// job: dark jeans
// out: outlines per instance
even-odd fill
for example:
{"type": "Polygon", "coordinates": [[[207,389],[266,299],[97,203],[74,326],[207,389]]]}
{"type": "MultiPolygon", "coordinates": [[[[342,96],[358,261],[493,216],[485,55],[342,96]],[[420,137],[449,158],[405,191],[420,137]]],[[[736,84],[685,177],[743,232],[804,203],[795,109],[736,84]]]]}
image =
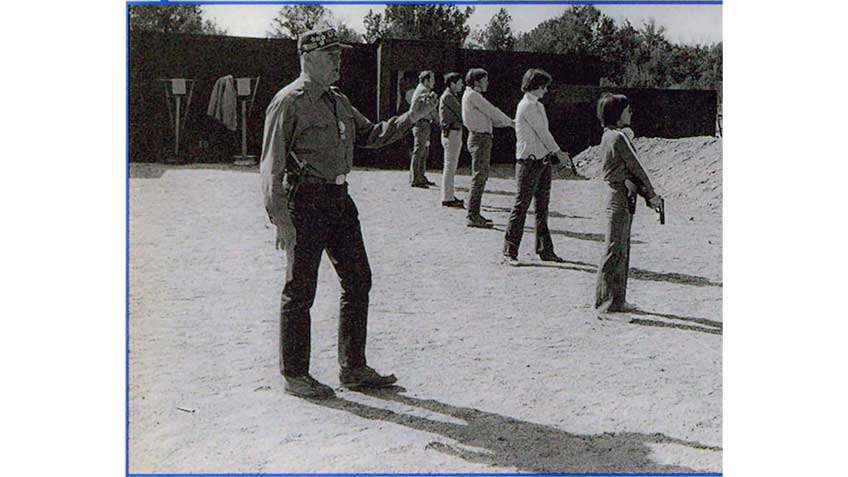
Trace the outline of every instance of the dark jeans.
{"type": "Polygon", "coordinates": [[[604,252],[597,270],[596,293],[595,307],[602,311],[621,311],[625,301],[629,267],[632,215],[628,206],[628,192],[623,183],[613,184],[607,183],[608,189],[607,193],[606,212],[608,221],[605,236],[604,252]]]}
{"type": "Polygon", "coordinates": [[[341,285],[340,311],[338,335],[338,360],[341,367],[360,367],[366,364],[365,352],[367,320],[371,273],[363,240],[356,206],[347,192],[347,185],[302,184],[289,204],[297,235],[294,250],[287,252],[286,280],[281,298],[280,365],[284,376],[301,376],[309,372],[311,329],[310,309],[315,298],[318,270],[322,255],[325,250],[339,278],[341,285]]]}
{"type": "Polygon", "coordinates": [[[467,140],[467,147],[472,159],[472,175],[471,186],[468,198],[468,205],[467,214],[468,218],[473,218],[480,215],[480,211],[483,194],[489,173],[492,145],[492,134],[476,133],[470,131],[467,140]]]}
{"type": "Polygon", "coordinates": [[[540,160],[518,161],[516,165],[516,172],[517,192],[506,230],[504,248],[504,253],[513,257],[517,254],[523,234],[526,216],[531,200],[535,199],[535,249],[537,254],[554,253],[553,245],[548,225],[548,216],[552,174],[552,166],[540,160]]]}

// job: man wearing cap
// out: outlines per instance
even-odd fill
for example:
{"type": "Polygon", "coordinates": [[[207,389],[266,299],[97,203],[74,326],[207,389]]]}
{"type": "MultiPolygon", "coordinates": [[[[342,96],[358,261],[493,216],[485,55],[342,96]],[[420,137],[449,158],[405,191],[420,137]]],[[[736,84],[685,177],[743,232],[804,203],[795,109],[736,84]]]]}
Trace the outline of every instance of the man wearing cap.
{"type": "MultiPolygon", "coordinates": [[[[426,177],[426,165],[429,154],[429,150],[431,135],[431,122],[438,119],[435,112],[433,114],[417,121],[412,129],[413,141],[413,147],[410,162],[410,183],[412,187],[423,188],[428,188],[436,183],[429,181],[426,177]]],[[[430,95],[435,84],[435,74],[431,71],[422,71],[419,75],[418,85],[412,95],[410,104],[413,104],[421,98],[430,95]]]]}
{"type": "Polygon", "coordinates": [[[309,373],[311,309],[315,296],[318,270],[323,252],[327,254],[340,279],[341,287],[338,345],[339,376],[342,386],[355,389],[385,387],[397,382],[394,375],[381,375],[366,364],[365,347],[371,272],[364,245],[356,206],[348,193],[346,178],[352,167],[354,145],[372,148],[382,147],[402,137],[416,121],[432,114],[435,104],[426,98],[412,105],[409,112],[374,125],[356,109],[342,92],[331,86],[339,77],[342,46],[333,27],[303,33],[298,42],[301,67],[301,75],[275,95],[266,111],[260,171],[265,209],[277,230],[276,246],[286,251],[286,276],[281,298],[280,363],[287,393],[306,398],[327,398],[334,394],[332,388],[315,380],[309,373]]]}
{"type": "Polygon", "coordinates": [[[493,105],[481,94],[488,90],[488,73],[483,68],[474,68],[467,72],[465,82],[466,87],[462,99],[462,122],[469,131],[467,142],[467,148],[472,158],[472,185],[468,196],[467,219],[467,227],[492,228],[494,223],[480,214],[482,198],[489,173],[492,145],[492,133],[493,127],[515,127],[514,121],[499,109],[493,105]]]}

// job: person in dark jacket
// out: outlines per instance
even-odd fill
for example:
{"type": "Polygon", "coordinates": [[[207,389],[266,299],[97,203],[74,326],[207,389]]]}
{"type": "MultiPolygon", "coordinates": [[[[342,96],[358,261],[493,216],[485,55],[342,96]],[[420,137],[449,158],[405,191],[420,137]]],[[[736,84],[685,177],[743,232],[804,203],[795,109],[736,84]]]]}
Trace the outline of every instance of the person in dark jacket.
{"type": "Polygon", "coordinates": [[[444,75],[445,89],[440,99],[439,108],[440,125],[442,130],[441,140],[444,152],[444,158],[441,197],[442,206],[449,207],[464,208],[464,202],[455,197],[454,178],[461,150],[462,140],[462,107],[460,101],[460,96],[463,90],[463,80],[460,74],[453,72],[444,75]]]}
{"type": "Polygon", "coordinates": [[[629,127],[632,114],[628,98],[623,95],[604,94],[598,102],[597,115],[604,129],[601,141],[601,153],[603,160],[602,177],[606,190],[606,212],[608,220],[605,238],[604,252],[598,267],[595,304],[595,308],[602,312],[621,312],[633,308],[625,302],[629,266],[631,226],[637,195],[642,195],[650,208],[660,211],[662,199],[655,192],[648,176],[639,162],[634,146],[622,129],[629,127]]]}

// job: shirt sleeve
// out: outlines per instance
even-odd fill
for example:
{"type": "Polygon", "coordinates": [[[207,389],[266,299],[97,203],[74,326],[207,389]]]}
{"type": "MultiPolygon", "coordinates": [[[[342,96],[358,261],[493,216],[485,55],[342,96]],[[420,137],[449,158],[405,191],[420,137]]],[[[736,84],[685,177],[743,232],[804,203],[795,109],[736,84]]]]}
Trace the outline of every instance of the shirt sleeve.
{"type": "Polygon", "coordinates": [[[613,147],[617,156],[622,158],[628,171],[629,175],[636,179],[639,185],[639,191],[646,199],[650,199],[655,196],[654,189],[647,174],[639,162],[636,152],[629,142],[620,132],[616,137],[613,147]]]}
{"type": "Polygon", "coordinates": [[[407,112],[376,124],[367,119],[364,115],[351,105],[351,109],[356,128],[356,145],[365,148],[381,148],[401,138],[413,125],[410,112],[407,112]]]}
{"type": "Polygon", "coordinates": [[[550,153],[555,153],[561,150],[555,139],[549,129],[549,123],[547,119],[546,112],[543,105],[539,104],[537,108],[533,108],[538,112],[534,116],[534,120],[538,124],[534,124],[534,129],[538,131],[542,142],[546,150],[550,153]]]}
{"type": "Polygon", "coordinates": [[[266,113],[260,166],[261,186],[265,209],[272,221],[273,221],[283,213],[287,213],[287,198],[283,188],[283,180],[294,131],[295,119],[292,102],[284,99],[269,107],[266,113]]]}
{"type": "Polygon", "coordinates": [[[440,124],[442,129],[445,130],[461,129],[462,121],[458,111],[461,107],[455,97],[451,95],[443,95],[440,100],[439,108],[440,124]]]}
{"type": "Polygon", "coordinates": [[[469,97],[472,103],[472,105],[488,117],[489,117],[495,127],[510,127],[512,124],[512,119],[510,118],[498,108],[493,105],[484,97],[480,93],[474,94],[469,97]]]}
{"type": "Polygon", "coordinates": [[[447,96],[443,95],[440,99],[439,104],[439,113],[440,123],[441,129],[445,130],[449,130],[452,122],[449,116],[450,112],[447,105],[447,96]]]}

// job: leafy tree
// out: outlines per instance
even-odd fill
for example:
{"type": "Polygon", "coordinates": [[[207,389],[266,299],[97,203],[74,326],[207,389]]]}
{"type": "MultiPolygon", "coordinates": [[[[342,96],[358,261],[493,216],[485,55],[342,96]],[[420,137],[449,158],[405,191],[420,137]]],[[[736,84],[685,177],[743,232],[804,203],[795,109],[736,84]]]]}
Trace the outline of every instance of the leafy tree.
{"type": "Polygon", "coordinates": [[[438,4],[427,5],[387,5],[384,14],[376,13],[370,10],[363,20],[366,28],[365,38],[369,43],[379,38],[391,38],[447,41],[454,43],[463,44],[472,30],[466,23],[474,10],[473,6],[462,9],[456,5],[438,4]]]}
{"type": "Polygon", "coordinates": [[[602,13],[592,5],[574,5],[557,17],[546,20],[530,31],[518,37],[517,49],[527,51],[567,54],[580,53],[587,54],[593,51],[595,35],[602,13]]]}
{"type": "Polygon", "coordinates": [[[480,48],[490,50],[507,51],[511,51],[515,48],[516,38],[511,28],[512,16],[502,7],[490,20],[484,29],[476,31],[470,35],[468,46],[472,48],[480,48]]]}
{"type": "Polygon", "coordinates": [[[200,6],[133,6],[129,8],[130,24],[130,29],[136,31],[155,31],[165,33],[188,33],[218,35],[225,35],[227,31],[221,28],[212,20],[204,19],[203,12],[200,6]]]}
{"type": "Polygon", "coordinates": [[[339,37],[342,41],[351,42],[362,42],[362,36],[339,20],[334,17],[331,11],[320,4],[311,5],[287,5],[280,9],[271,24],[271,30],[266,34],[272,38],[284,38],[295,39],[305,32],[315,28],[332,27],[336,28],[339,37]]]}

